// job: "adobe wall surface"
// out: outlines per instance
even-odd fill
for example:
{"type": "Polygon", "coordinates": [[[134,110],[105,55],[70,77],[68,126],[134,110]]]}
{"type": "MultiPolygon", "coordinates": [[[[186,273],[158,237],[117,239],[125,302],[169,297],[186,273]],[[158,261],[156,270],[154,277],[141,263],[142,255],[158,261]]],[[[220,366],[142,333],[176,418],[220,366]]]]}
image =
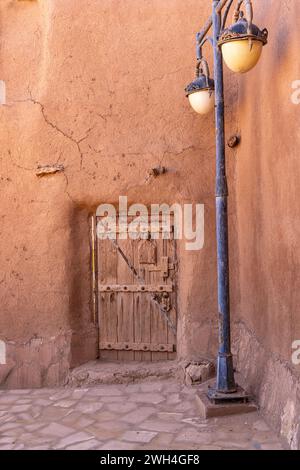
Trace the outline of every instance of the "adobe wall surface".
{"type": "MultiPolygon", "coordinates": [[[[89,236],[89,218],[99,203],[118,203],[119,195],[127,195],[129,203],[205,203],[205,247],[200,252],[187,252],[179,242],[178,358],[196,359],[214,354],[216,349],[216,275],[214,205],[214,147],[213,114],[201,119],[191,110],[184,94],[184,88],[194,77],[194,35],[210,12],[210,2],[195,0],[184,2],[177,0],[86,0],[83,9],[81,0],[1,1],[0,5],[1,44],[0,55],[0,79],[5,81],[7,92],[6,105],[0,106],[1,172],[1,247],[0,251],[1,285],[0,338],[7,345],[7,365],[1,369],[0,382],[7,387],[27,387],[59,384],[64,381],[70,367],[97,357],[97,330],[93,322],[91,299],[91,278],[89,236]],[[48,176],[36,177],[37,166],[63,164],[64,170],[48,176]],[[149,171],[160,165],[167,167],[167,173],[157,178],[149,178],[149,171]]],[[[235,83],[232,77],[227,86],[228,122],[234,122],[235,83]]],[[[229,174],[233,165],[229,161],[229,174]]]]}
{"type": "Polygon", "coordinates": [[[300,339],[300,317],[299,313],[300,293],[299,263],[300,257],[299,233],[300,223],[299,189],[300,171],[299,157],[300,137],[300,94],[295,87],[295,81],[300,80],[299,44],[300,40],[300,2],[296,0],[281,3],[276,0],[257,1],[253,2],[255,9],[255,21],[261,28],[267,27],[270,33],[269,43],[264,49],[260,64],[252,71],[239,79],[238,127],[241,134],[241,143],[237,150],[235,174],[235,188],[236,208],[234,221],[237,228],[231,250],[236,250],[236,262],[233,278],[232,288],[236,293],[233,311],[238,327],[236,339],[239,345],[239,366],[247,378],[248,385],[254,390],[265,412],[294,448],[300,445],[300,366],[292,362],[292,343],[300,339]]]}
{"type": "MultiPolygon", "coordinates": [[[[0,382],[3,387],[36,387],[63,383],[71,367],[97,357],[97,331],[92,317],[89,218],[99,203],[106,202],[117,204],[119,195],[127,195],[130,203],[205,203],[205,246],[200,252],[187,252],[179,242],[178,341],[178,358],[192,360],[215,355],[217,322],[214,202],[214,128],[213,113],[205,118],[194,115],[182,91],[194,74],[194,35],[209,14],[210,2],[203,0],[122,0],[86,0],[84,10],[79,0],[1,1],[0,5],[0,80],[6,81],[7,104],[0,106],[1,247],[0,312],[0,339],[6,343],[7,364],[1,367],[0,382]],[[46,177],[36,177],[37,166],[61,164],[65,170],[46,177]],[[156,178],[149,177],[151,169],[160,165],[167,167],[167,173],[156,178]]],[[[292,103],[292,83],[299,79],[299,1],[254,0],[255,22],[270,29],[270,40],[256,69],[238,80],[226,71],[226,138],[239,131],[242,143],[236,150],[227,150],[230,228],[231,298],[237,368],[245,375],[247,387],[254,393],[271,421],[295,449],[299,444],[299,367],[291,363],[292,343],[300,338],[299,293],[299,208],[297,201],[299,126],[299,106],[292,103]]]]}

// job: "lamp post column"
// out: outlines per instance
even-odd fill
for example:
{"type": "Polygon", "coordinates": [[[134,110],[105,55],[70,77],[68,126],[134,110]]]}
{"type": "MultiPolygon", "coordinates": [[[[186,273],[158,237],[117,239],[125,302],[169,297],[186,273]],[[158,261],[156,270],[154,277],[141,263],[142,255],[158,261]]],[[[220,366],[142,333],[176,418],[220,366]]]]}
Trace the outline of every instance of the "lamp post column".
{"type": "MultiPolygon", "coordinates": [[[[224,102],[223,69],[223,62],[221,50],[218,46],[218,39],[221,28],[221,13],[216,12],[220,0],[212,0],[213,6],[213,42],[214,64],[215,96],[216,143],[216,225],[217,247],[218,279],[218,302],[219,324],[219,348],[217,364],[217,379],[215,392],[224,393],[233,393],[236,391],[231,350],[230,323],[229,273],[228,238],[228,218],[227,203],[228,193],[225,162],[225,135],[224,102]]],[[[208,395],[215,393],[211,390],[208,395]]]]}

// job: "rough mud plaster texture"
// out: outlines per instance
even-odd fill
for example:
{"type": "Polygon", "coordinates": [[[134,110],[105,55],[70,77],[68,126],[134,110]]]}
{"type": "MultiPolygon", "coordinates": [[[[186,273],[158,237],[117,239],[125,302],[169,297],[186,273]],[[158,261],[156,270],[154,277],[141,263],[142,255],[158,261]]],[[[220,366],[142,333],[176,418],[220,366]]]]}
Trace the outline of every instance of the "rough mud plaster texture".
{"type": "MultiPolygon", "coordinates": [[[[2,0],[0,4],[0,76],[7,88],[7,105],[0,107],[1,168],[1,292],[0,337],[9,344],[8,355],[12,366],[6,386],[36,386],[60,383],[70,367],[97,357],[97,332],[92,322],[90,277],[89,216],[100,202],[117,203],[119,195],[128,195],[129,203],[198,202],[205,204],[205,248],[199,252],[186,252],[183,244],[179,243],[178,357],[198,360],[215,352],[217,314],[214,203],[214,147],[213,114],[205,118],[195,115],[190,108],[182,90],[194,75],[194,35],[210,12],[210,1],[182,0],[86,0],[83,9],[81,0],[46,0],[27,2],[2,0]],[[37,165],[64,164],[64,171],[41,178],[36,177],[37,165]],[[35,371],[30,374],[21,357],[31,348],[47,348],[42,358],[33,354],[29,361],[35,371]],[[163,164],[167,169],[167,174],[148,180],[149,169],[163,164]],[[59,370],[49,378],[48,368],[53,366],[61,355],[59,370]]],[[[236,87],[231,76],[227,84],[228,121],[233,124],[236,87]]]]}
{"type": "Polygon", "coordinates": [[[268,28],[270,33],[269,45],[264,48],[262,60],[254,70],[239,79],[239,96],[238,121],[242,139],[237,152],[235,173],[236,203],[235,221],[237,229],[232,250],[237,252],[233,289],[237,294],[234,303],[234,318],[241,321],[236,338],[239,344],[239,366],[246,376],[248,384],[255,392],[263,408],[273,422],[295,449],[300,443],[299,425],[300,419],[300,367],[292,364],[292,342],[300,339],[300,282],[299,271],[300,249],[299,245],[300,229],[299,190],[300,166],[299,162],[300,130],[300,106],[292,103],[292,83],[300,78],[299,44],[300,40],[300,2],[296,0],[279,2],[275,0],[257,1],[255,3],[255,23],[268,28]]]}

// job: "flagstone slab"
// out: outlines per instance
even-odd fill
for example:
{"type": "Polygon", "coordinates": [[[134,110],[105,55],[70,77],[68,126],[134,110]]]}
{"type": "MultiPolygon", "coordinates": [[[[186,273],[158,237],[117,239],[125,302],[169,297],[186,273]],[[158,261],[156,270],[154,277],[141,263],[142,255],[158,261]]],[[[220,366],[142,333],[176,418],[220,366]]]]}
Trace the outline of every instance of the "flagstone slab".
{"type": "Polygon", "coordinates": [[[57,444],[55,446],[56,449],[62,449],[66,447],[80,442],[92,440],[94,436],[90,434],[83,431],[82,431],[67,436],[59,440],[57,444]]]}
{"type": "Polygon", "coordinates": [[[109,404],[107,405],[107,409],[113,412],[117,412],[121,414],[123,413],[127,413],[131,411],[136,408],[136,403],[126,402],[124,403],[117,403],[109,404]]]}
{"type": "Polygon", "coordinates": [[[158,419],[150,419],[145,421],[140,424],[140,428],[150,431],[165,432],[171,433],[175,433],[184,427],[184,424],[180,423],[176,423],[173,421],[161,421],[158,419]]]}
{"type": "Polygon", "coordinates": [[[74,433],[74,429],[58,423],[52,422],[54,423],[51,423],[40,431],[40,434],[45,435],[61,437],[65,437],[69,435],[74,433]]]}
{"type": "Polygon", "coordinates": [[[141,422],[143,421],[156,412],[156,409],[153,407],[136,407],[136,410],[129,413],[122,417],[121,420],[123,420],[132,424],[136,424],[141,422]]]}
{"type": "Polygon", "coordinates": [[[124,436],[122,436],[124,440],[129,441],[141,443],[148,443],[157,436],[157,432],[139,431],[127,431],[127,432],[122,435],[124,436]]]}
{"type": "Polygon", "coordinates": [[[100,450],[133,450],[137,448],[135,444],[129,442],[117,440],[109,440],[109,441],[98,448],[95,449],[100,450]]]}
{"type": "Polygon", "coordinates": [[[65,448],[65,450],[89,450],[97,448],[99,448],[100,445],[101,447],[101,442],[96,439],[89,439],[91,440],[75,443],[77,444],[70,445],[65,448]]]}
{"type": "Polygon", "coordinates": [[[134,393],[130,395],[129,400],[134,402],[137,403],[144,403],[156,405],[164,401],[165,397],[161,394],[157,393],[134,393]]]}
{"type": "Polygon", "coordinates": [[[92,402],[80,401],[82,402],[77,403],[75,407],[76,410],[88,414],[92,414],[100,410],[103,406],[103,404],[96,401],[92,402]]]}

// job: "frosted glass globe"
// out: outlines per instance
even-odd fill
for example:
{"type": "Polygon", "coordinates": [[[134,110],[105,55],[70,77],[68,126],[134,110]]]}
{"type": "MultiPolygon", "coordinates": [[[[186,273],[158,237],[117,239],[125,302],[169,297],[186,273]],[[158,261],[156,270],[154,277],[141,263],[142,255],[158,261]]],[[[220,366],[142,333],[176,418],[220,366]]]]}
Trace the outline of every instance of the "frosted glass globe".
{"type": "Polygon", "coordinates": [[[213,109],[214,105],[214,92],[211,90],[201,90],[191,94],[188,96],[189,100],[191,106],[194,110],[196,112],[203,115],[208,113],[213,109]]]}
{"type": "Polygon", "coordinates": [[[258,62],[262,52],[263,44],[261,41],[256,40],[252,40],[252,48],[250,47],[250,43],[248,39],[244,40],[235,40],[226,42],[221,45],[222,54],[225,62],[229,69],[237,73],[245,73],[251,70],[258,62]]]}

